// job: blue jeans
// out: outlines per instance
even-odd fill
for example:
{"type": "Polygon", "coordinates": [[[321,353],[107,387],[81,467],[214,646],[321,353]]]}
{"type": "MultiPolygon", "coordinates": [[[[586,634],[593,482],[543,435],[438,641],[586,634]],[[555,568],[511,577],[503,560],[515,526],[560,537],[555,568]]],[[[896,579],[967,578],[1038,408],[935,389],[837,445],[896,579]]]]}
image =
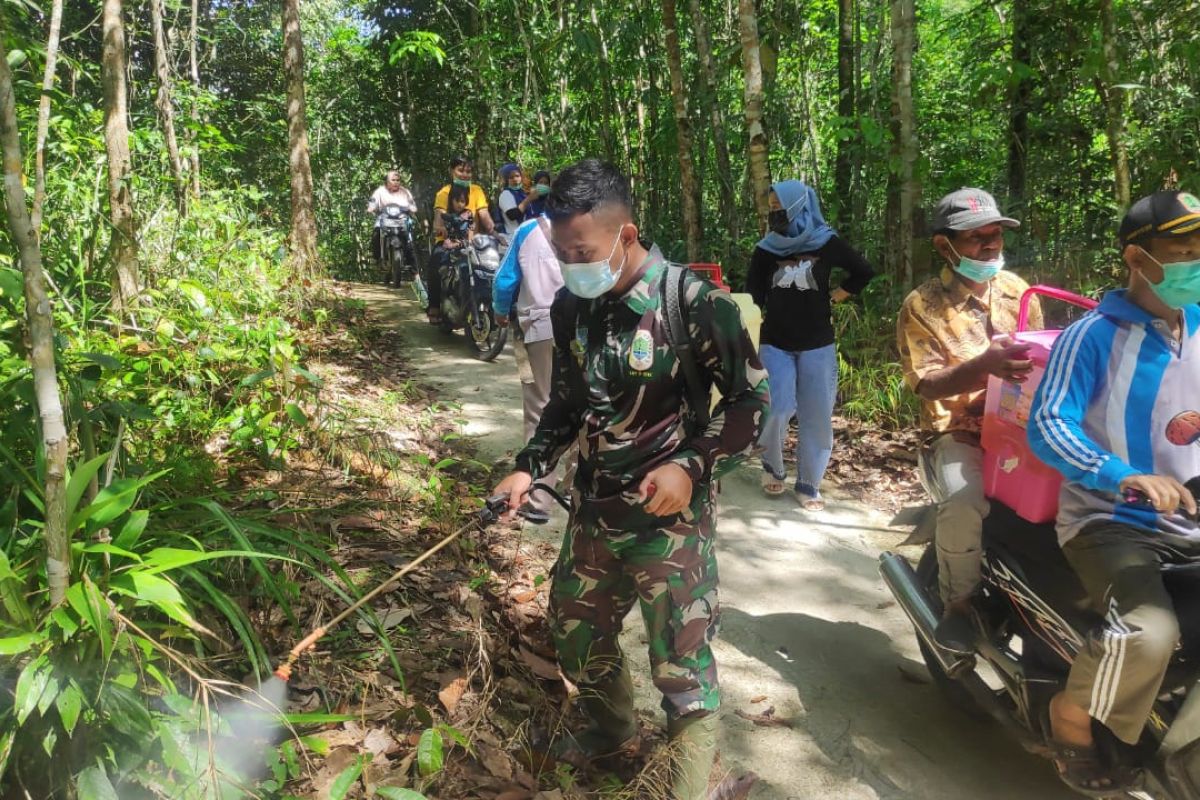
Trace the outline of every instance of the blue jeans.
{"type": "Polygon", "coordinates": [[[831,455],[833,442],[832,417],[837,390],[838,372],[837,350],[834,345],[807,351],[786,351],[763,344],[759,352],[762,363],[768,373],[771,392],[771,407],[758,443],[763,447],[762,462],[764,470],[781,480],[787,476],[782,454],[792,416],[796,416],[798,425],[796,490],[807,497],[817,497],[831,455]]]}

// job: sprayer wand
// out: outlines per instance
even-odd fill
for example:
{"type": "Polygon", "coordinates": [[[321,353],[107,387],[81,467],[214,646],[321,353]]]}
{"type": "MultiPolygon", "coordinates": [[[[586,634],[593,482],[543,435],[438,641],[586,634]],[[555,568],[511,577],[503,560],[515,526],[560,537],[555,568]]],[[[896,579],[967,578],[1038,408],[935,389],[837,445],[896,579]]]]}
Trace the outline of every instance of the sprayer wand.
{"type": "Polygon", "coordinates": [[[495,522],[508,508],[508,495],[498,495],[487,499],[477,516],[427,550],[344,610],[323,626],[318,627],[293,647],[286,659],[274,672],[275,676],[286,682],[290,679],[292,668],[300,655],[309,649],[329,631],[382,592],[386,587],[402,578],[475,525],[486,526],[495,522]]]}

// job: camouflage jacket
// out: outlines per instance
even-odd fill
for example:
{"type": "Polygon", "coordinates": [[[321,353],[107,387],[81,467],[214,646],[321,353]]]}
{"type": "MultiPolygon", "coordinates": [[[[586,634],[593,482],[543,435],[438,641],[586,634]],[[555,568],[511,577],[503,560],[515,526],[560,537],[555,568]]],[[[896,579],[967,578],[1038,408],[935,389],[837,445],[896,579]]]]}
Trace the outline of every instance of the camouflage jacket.
{"type": "Polygon", "coordinates": [[[579,301],[560,290],[550,310],[556,351],[550,397],[535,435],[517,457],[517,467],[538,478],[545,476],[574,441],[580,446],[576,488],[587,501],[623,500],[630,505],[644,474],[669,461],[679,464],[697,484],[718,478],[751,452],[769,406],[768,379],[732,297],[690,272],[685,288],[691,337],[701,378],[715,386],[721,395],[706,428],[691,435],[685,429],[689,415],[687,384],[667,336],[668,321],[659,297],[666,263],[656,247],[640,268],[639,280],[622,296],[579,301]]]}

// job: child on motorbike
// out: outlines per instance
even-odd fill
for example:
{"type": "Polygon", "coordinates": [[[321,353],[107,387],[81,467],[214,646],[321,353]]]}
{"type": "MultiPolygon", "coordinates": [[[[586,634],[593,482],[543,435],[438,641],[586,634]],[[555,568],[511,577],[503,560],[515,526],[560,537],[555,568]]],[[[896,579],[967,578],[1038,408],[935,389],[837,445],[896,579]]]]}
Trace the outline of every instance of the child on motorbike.
{"type": "Polygon", "coordinates": [[[426,280],[429,292],[430,305],[427,311],[430,323],[440,323],[442,319],[441,298],[441,269],[448,261],[451,252],[462,247],[469,241],[474,230],[475,220],[474,215],[468,207],[470,200],[470,187],[455,183],[451,186],[446,201],[447,209],[444,213],[437,211],[444,230],[444,237],[437,245],[431,256],[426,280]]]}
{"type": "Polygon", "coordinates": [[[1200,471],[1200,323],[1200,198],[1175,190],[1146,196],[1131,207],[1120,225],[1119,240],[1129,277],[1128,289],[1107,292],[1099,308],[1072,325],[1057,341],[1030,413],[1029,439],[1036,456],[1065,475],[1057,526],[1060,545],[1105,625],[1092,632],[1073,662],[1066,688],[1050,701],[1051,724],[1059,773],[1069,786],[1086,794],[1107,795],[1129,785],[1134,777],[1106,762],[1095,746],[1091,721],[1099,722],[1127,745],[1138,744],[1181,634],[1175,610],[1160,573],[1163,565],[1200,561],[1200,524],[1196,522],[1197,499],[1184,483],[1200,471]]]}
{"type": "Polygon", "coordinates": [[[474,214],[468,209],[469,192],[467,187],[455,185],[451,187],[448,199],[448,209],[443,218],[446,230],[446,237],[442,245],[448,249],[457,249],[470,240],[474,230],[474,214]]]}

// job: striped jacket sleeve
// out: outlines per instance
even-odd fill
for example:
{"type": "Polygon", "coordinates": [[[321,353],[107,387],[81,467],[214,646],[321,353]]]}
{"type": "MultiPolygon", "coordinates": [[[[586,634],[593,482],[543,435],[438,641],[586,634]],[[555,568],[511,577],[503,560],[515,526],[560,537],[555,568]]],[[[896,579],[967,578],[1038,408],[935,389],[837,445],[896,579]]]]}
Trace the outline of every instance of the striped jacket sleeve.
{"type": "Polygon", "coordinates": [[[495,276],[493,284],[493,311],[496,316],[506,317],[510,314],[512,305],[520,288],[521,281],[523,277],[519,259],[519,253],[529,232],[527,226],[521,226],[512,238],[505,258],[495,276]]]}
{"type": "Polygon", "coordinates": [[[1115,455],[1102,448],[1086,431],[1084,421],[1097,390],[1105,379],[1108,357],[1098,343],[1101,326],[1107,324],[1101,315],[1093,313],[1088,315],[1067,329],[1055,343],[1046,371],[1033,401],[1028,430],[1029,443],[1036,456],[1070,481],[1090,490],[1117,494],[1122,480],[1139,472],[1115,455]]]}

